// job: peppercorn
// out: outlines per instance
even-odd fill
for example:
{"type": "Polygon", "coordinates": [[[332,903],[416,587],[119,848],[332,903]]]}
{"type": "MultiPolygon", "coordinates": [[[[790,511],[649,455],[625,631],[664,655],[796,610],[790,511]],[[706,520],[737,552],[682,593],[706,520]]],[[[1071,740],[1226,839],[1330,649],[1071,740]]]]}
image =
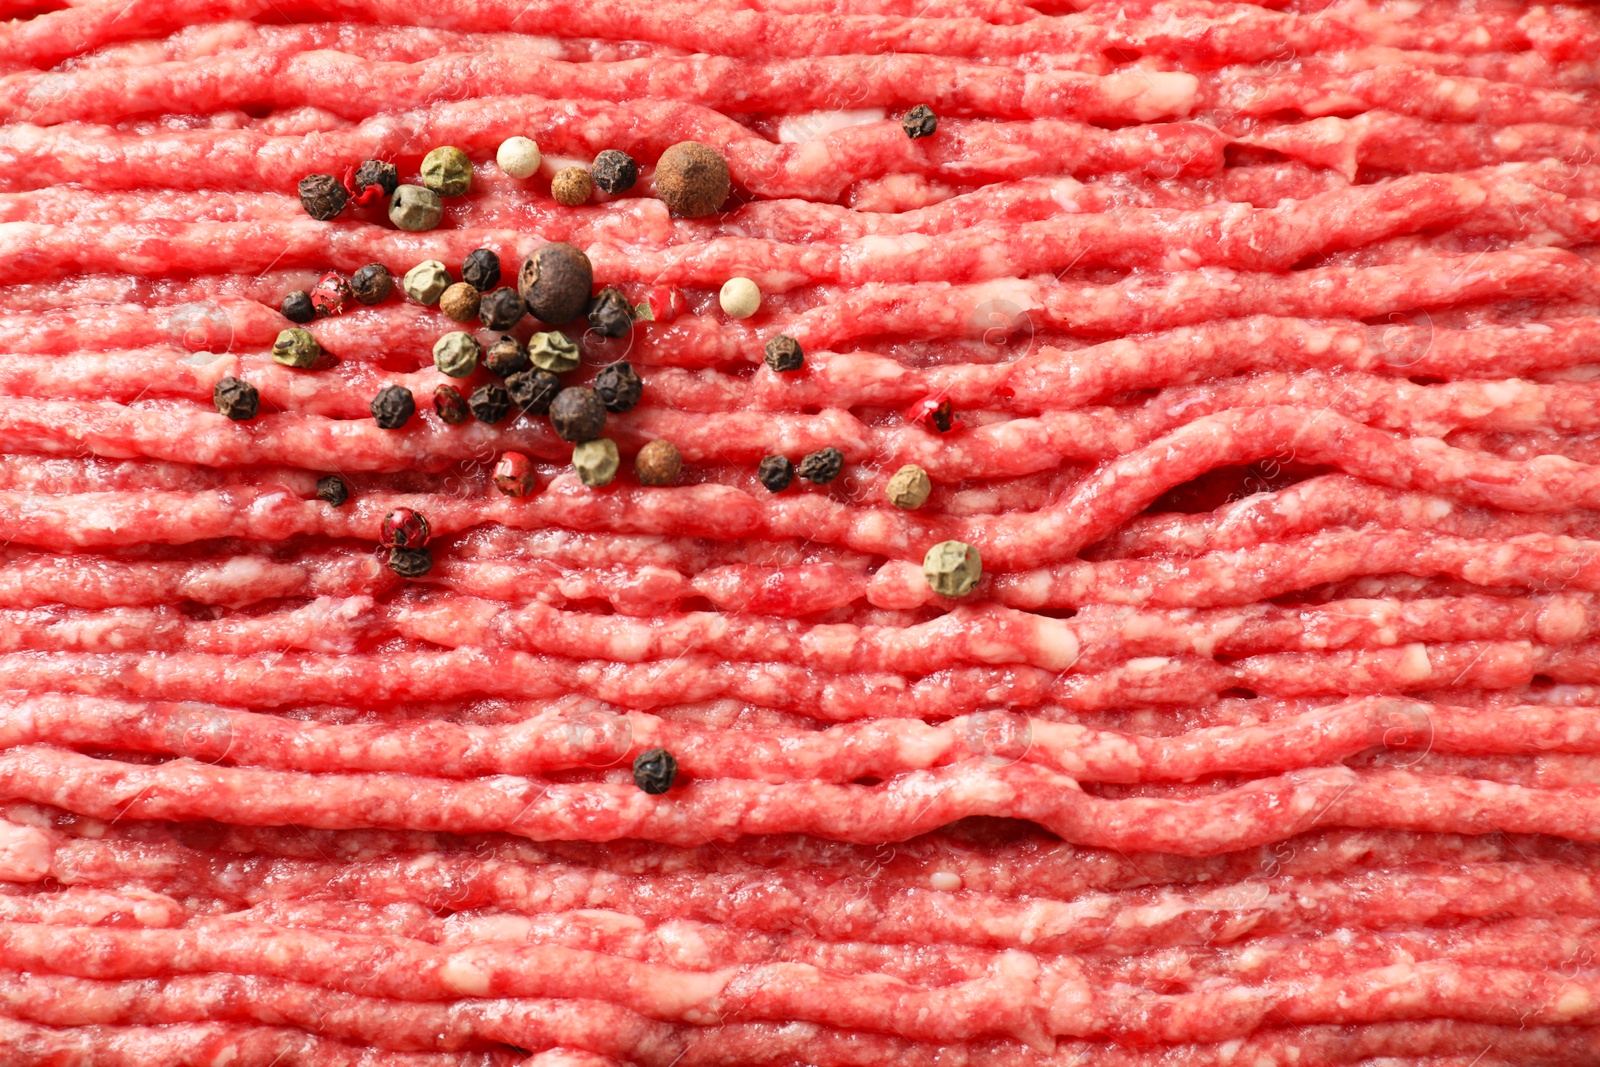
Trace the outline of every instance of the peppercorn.
{"type": "Polygon", "coordinates": [[[479,291],[467,282],[458,282],[448,287],[440,297],[439,308],[446,316],[454,321],[464,323],[478,318],[480,299],[479,291]]]}
{"type": "Polygon", "coordinates": [[[358,269],[351,277],[350,286],[355,299],[363,305],[375,305],[388,298],[393,288],[392,276],[386,267],[379,263],[371,263],[358,269]]]}
{"type": "Polygon", "coordinates": [[[804,360],[803,351],[798,341],[791,336],[779,334],[768,340],[764,349],[765,363],[772,371],[782,373],[798,370],[802,367],[804,360]]]}
{"type": "Polygon", "coordinates": [[[349,281],[338,271],[329,271],[322,276],[310,292],[310,298],[316,312],[324,317],[342,314],[353,295],[349,281]]]}
{"type": "Polygon", "coordinates": [[[931,493],[932,487],[929,477],[923,468],[914,464],[908,464],[898,469],[888,482],[886,493],[888,499],[895,507],[905,510],[915,510],[924,504],[931,493]]]}
{"type": "Polygon", "coordinates": [[[458,390],[448,384],[440,384],[434,390],[433,399],[435,411],[439,418],[448,425],[463,425],[469,417],[470,410],[466,401],[458,390]]]}
{"type": "Polygon", "coordinates": [[[464,260],[461,273],[464,280],[482,292],[488,292],[499,282],[501,275],[501,263],[496,253],[486,248],[479,248],[470,253],[464,260]]]}
{"type": "Polygon", "coordinates": [[[563,333],[553,331],[536,333],[530,336],[527,348],[529,358],[533,365],[557,374],[566,373],[576,369],[580,363],[578,345],[563,333]]]}
{"type": "Polygon", "coordinates": [[[531,365],[525,348],[511,335],[503,335],[488,348],[483,359],[484,366],[492,373],[502,378],[508,378],[529,369],[531,365]]]}
{"type": "Polygon", "coordinates": [[[645,444],[636,455],[635,465],[641,485],[663,487],[675,485],[681,473],[682,459],[679,450],[669,440],[657,439],[645,444]]]}
{"type": "Polygon", "coordinates": [[[519,179],[526,179],[538,171],[542,161],[540,151],[536,143],[527,137],[514,136],[502,142],[497,151],[496,160],[498,165],[508,176],[519,179]]]}
{"type": "Polygon", "coordinates": [[[423,183],[430,190],[442,197],[462,196],[470,190],[472,178],[472,164],[465,152],[455,146],[441,146],[429,152],[423,159],[420,171],[423,183]]]}
{"type": "Polygon", "coordinates": [[[657,321],[664,323],[672,322],[687,310],[687,303],[681,291],[675,287],[665,286],[652,287],[647,293],[645,300],[635,308],[636,320],[657,321]]]}
{"type": "Polygon", "coordinates": [[[578,317],[584,310],[592,290],[593,274],[590,260],[581,250],[566,242],[551,242],[539,248],[525,260],[519,272],[518,290],[532,316],[552,325],[563,325],[578,317]]]}
{"type": "Polygon", "coordinates": [[[776,493],[783,491],[791,484],[795,473],[793,465],[785,456],[770,455],[763,458],[758,466],[757,475],[758,479],[769,492],[776,493]]]}
{"type": "Polygon", "coordinates": [[[752,280],[742,277],[734,277],[725,282],[719,293],[719,303],[723,311],[731,317],[738,319],[743,319],[754,315],[759,308],[761,300],[761,293],[757,285],[752,280]]]}
{"type": "Polygon", "coordinates": [[[299,198],[306,213],[316,220],[328,221],[337,217],[345,208],[348,198],[347,191],[336,177],[326,174],[310,174],[299,180],[298,187],[299,198]]]}
{"type": "Polygon", "coordinates": [[[428,306],[436,304],[451,283],[450,275],[442,261],[430,260],[417,264],[402,277],[402,286],[409,297],[421,304],[428,306]]]}
{"type": "Polygon", "coordinates": [[[498,384],[490,383],[481,386],[474,390],[468,401],[472,414],[484,423],[493,424],[503,421],[509,413],[511,402],[510,396],[504,386],[498,384]]]}
{"type": "Polygon", "coordinates": [[[313,320],[315,316],[315,309],[311,302],[309,295],[303,291],[293,291],[284,298],[281,307],[281,314],[290,321],[299,324],[307,323],[313,320]]]}
{"type": "Polygon", "coordinates": [[[389,219],[399,229],[414,232],[430,230],[438,225],[442,217],[442,204],[438,195],[430,189],[414,185],[400,185],[392,196],[389,209],[389,219]]]}
{"type": "Polygon", "coordinates": [[[476,367],[482,353],[481,345],[472,334],[463,331],[454,331],[444,335],[433,346],[433,359],[436,369],[450,377],[461,378],[468,377],[476,367]]]}
{"type": "Polygon", "coordinates": [[[413,395],[409,389],[398,385],[390,385],[381,389],[370,403],[370,411],[378,427],[385,429],[397,429],[403,427],[416,411],[413,395]]]}
{"type": "Polygon", "coordinates": [[[638,170],[636,161],[629,154],[613,149],[606,149],[597,155],[591,168],[592,177],[595,185],[608,194],[614,195],[630,189],[637,182],[638,170]]]}
{"type": "Polygon", "coordinates": [[[484,294],[480,300],[478,313],[480,322],[488,329],[507,330],[515,326],[526,312],[525,304],[514,288],[502,287],[484,294]]]}
{"type": "Polygon", "coordinates": [[[549,413],[552,425],[557,435],[568,442],[579,443],[598,438],[603,429],[605,421],[605,409],[594,390],[586,387],[575,387],[561,390],[550,405],[549,413]]]}
{"type": "Polygon", "coordinates": [[[623,360],[611,364],[602,369],[594,380],[593,388],[607,411],[614,413],[624,413],[635,407],[641,398],[642,382],[628,361],[623,360]]]}
{"type": "Polygon", "coordinates": [[[602,336],[614,338],[626,335],[632,327],[634,320],[633,308],[621,291],[615,287],[607,286],[588,302],[587,318],[591,327],[602,336]]]}
{"type": "Polygon", "coordinates": [[[354,174],[353,185],[358,194],[364,193],[367,187],[376,186],[380,189],[383,196],[391,196],[398,186],[398,171],[393,163],[373,159],[369,159],[362,162],[354,174]]]}
{"type": "Polygon", "coordinates": [[[677,775],[677,764],[673,756],[663,748],[653,748],[640,753],[633,762],[633,780],[639,789],[650,795],[662,795],[669,791],[677,775]]]}
{"type": "Polygon", "coordinates": [[[611,483],[620,467],[620,459],[618,449],[614,441],[602,438],[578,443],[574,449],[572,463],[582,483],[589,487],[601,487],[611,483]]]}
{"type": "Polygon", "coordinates": [[[924,577],[937,595],[953,598],[965,596],[977,585],[982,573],[981,560],[977,549],[961,541],[949,540],[933,545],[926,554],[923,565],[924,577]]]}
{"type": "Polygon", "coordinates": [[[347,485],[342,478],[336,475],[328,475],[319,479],[316,484],[316,496],[333,507],[340,507],[347,501],[349,493],[347,485]]]}
{"type": "Polygon", "coordinates": [[[303,369],[313,367],[323,352],[314,336],[308,331],[299,327],[292,327],[279,332],[274,342],[271,356],[275,362],[287,366],[303,369]]]}
{"type": "Polygon", "coordinates": [[[235,421],[248,421],[257,415],[259,408],[259,393],[255,386],[231,376],[223,378],[216,383],[213,392],[214,403],[218,412],[235,421]]]}
{"type": "Polygon", "coordinates": [[[512,375],[506,379],[506,387],[511,398],[519,407],[530,415],[541,416],[548,414],[553,400],[562,390],[561,382],[555,374],[542,369],[534,369],[512,375]]]}
{"type": "Polygon", "coordinates": [[[411,508],[400,507],[389,512],[382,521],[380,528],[380,542],[384,547],[399,548],[417,548],[425,546],[431,538],[431,528],[425,517],[411,508]]]}
{"type": "Polygon", "coordinates": [[[432,553],[426,548],[394,548],[389,551],[388,565],[392,571],[403,577],[414,578],[426,575],[432,568],[432,553]]]}
{"type": "Polygon", "coordinates": [[[659,158],[654,177],[657,195],[673,213],[686,217],[703,217],[719,210],[727,198],[730,188],[730,176],[727,163],[720,153],[700,142],[684,141],[669,147],[659,158]]]}
{"type": "Polygon", "coordinates": [[[529,495],[536,486],[532,462],[520,452],[510,451],[504,453],[494,469],[492,478],[495,486],[501,493],[513,497],[523,497],[529,495]]]}
{"type": "Polygon", "coordinates": [[[909,110],[901,120],[901,125],[908,138],[918,139],[930,136],[936,131],[937,118],[933,111],[926,105],[919,104],[909,110]]]}
{"type": "Polygon", "coordinates": [[[589,200],[593,192],[594,184],[589,172],[583,167],[573,166],[562,169],[551,180],[551,194],[556,201],[564,206],[572,207],[581,206],[589,200]]]}
{"type": "Polygon", "coordinates": [[[818,485],[830,483],[842,472],[843,456],[839,449],[830,446],[811,453],[804,457],[796,469],[799,476],[818,485]]]}

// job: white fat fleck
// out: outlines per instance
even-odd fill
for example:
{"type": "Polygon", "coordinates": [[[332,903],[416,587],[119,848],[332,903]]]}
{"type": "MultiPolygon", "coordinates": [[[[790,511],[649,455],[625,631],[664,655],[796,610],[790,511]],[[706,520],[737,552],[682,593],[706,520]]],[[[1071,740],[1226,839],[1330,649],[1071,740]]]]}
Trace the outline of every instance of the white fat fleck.
{"type": "Polygon", "coordinates": [[[964,883],[961,875],[948,871],[936,871],[930,877],[930,886],[935,890],[945,892],[953,892],[961,889],[964,883]]]}
{"type": "Polygon", "coordinates": [[[1038,624],[1039,661],[1037,665],[1051,670],[1068,670],[1076,661],[1080,652],[1079,643],[1071,627],[1063,620],[1041,619],[1038,624]]]}
{"type": "Polygon", "coordinates": [[[38,881],[48,875],[53,857],[53,847],[48,836],[36,828],[0,820],[0,881],[21,883],[38,881]]]}
{"type": "Polygon", "coordinates": [[[238,1049],[235,1043],[229,1042],[210,1059],[210,1067],[230,1067],[238,1058],[238,1049]]]}
{"type": "Polygon", "coordinates": [[[778,143],[795,144],[805,144],[834,132],[856,126],[883,121],[888,115],[883,107],[851,110],[821,110],[792,115],[784,119],[779,126],[778,143]]]}
{"type": "Polygon", "coordinates": [[[1150,673],[1166,668],[1172,661],[1167,657],[1158,656],[1154,657],[1141,657],[1129,660],[1125,665],[1127,670],[1132,673],[1150,673]]]}
{"type": "Polygon", "coordinates": [[[486,996],[491,989],[490,975],[473,961],[467,953],[458,953],[451,956],[440,968],[439,974],[442,981],[462,995],[478,997],[486,996]]]}
{"type": "Polygon", "coordinates": [[[1398,668],[1398,673],[1403,682],[1421,682],[1431,677],[1432,669],[1425,645],[1419,642],[1414,642],[1406,646],[1398,668]]]}
{"type": "Polygon", "coordinates": [[[1593,998],[1583,987],[1573,985],[1568,987],[1554,1003],[1553,1009],[1558,1017],[1571,1019],[1588,1011],[1593,1003],[1593,998]]]}

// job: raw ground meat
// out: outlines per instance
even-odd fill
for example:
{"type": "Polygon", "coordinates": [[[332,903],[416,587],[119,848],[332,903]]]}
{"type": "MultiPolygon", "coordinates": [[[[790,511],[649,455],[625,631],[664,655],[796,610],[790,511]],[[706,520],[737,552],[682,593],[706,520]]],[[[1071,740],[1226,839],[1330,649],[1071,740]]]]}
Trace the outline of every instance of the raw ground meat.
{"type": "Polygon", "coordinates": [[[0,977],[0,1067],[1600,1067],[1600,13],[1514,0],[751,0],[747,3],[322,0],[18,1],[0,24],[0,977]],[[590,488],[545,416],[444,422],[433,391],[494,384],[487,366],[457,380],[434,369],[434,341],[467,327],[402,292],[305,323],[325,355],[309,370],[273,361],[285,296],[337,271],[499,256],[502,285],[547,241],[581,247],[603,285],[664,311],[613,337],[577,317],[578,386],[625,358],[643,383],[640,402],[605,419],[621,470],[590,488]],[[391,226],[381,199],[312,219],[296,183],[382,158],[416,184],[426,152],[450,143],[469,155],[473,186],[421,233],[391,226]],[[722,211],[678,218],[657,195],[662,153],[691,138],[724,155],[733,186],[722,211]],[[635,157],[633,187],[563,207],[550,179],[610,148],[635,157]],[[983,577],[962,599],[935,595],[921,567],[930,545],[954,538],[977,548],[983,577]],[[407,579],[389,568],[379,531],[400,507],[427,517],[432,569],[407,579]],[[835,448],[840,475],[769,490],[756,466],[835,448]],[[676,484],[644,484],[633,457],[665,439],[683,460],[676,484]],[[380,428],[370,405],[386,386],[409,388],[418,409],[401,428],[380,428]],[[537,141],[541,170],[513,179],[494,159],[507,136],[537,141]],[[229,376],[256,387],[260,412],[234,422],[213,397],[229,376]],[[655,747],[677,761],[670,789],[646,793],[632,763],[655,747]],[[915,463],[931,485],[917,509],[890,506],[890,479],[915,463]],[[510,449],[529,459],[526,495],[496,491],[495,464],[510,449]],[[736,319],[718,301],[731,276],[757,283],[760,309],[736,319]],[[798,341],[804,364],[779,373],[763,361],[775,334],[798,341]],[[901,121],[919,103],[938,116],[933,134],[911,138],[901,121]]]}

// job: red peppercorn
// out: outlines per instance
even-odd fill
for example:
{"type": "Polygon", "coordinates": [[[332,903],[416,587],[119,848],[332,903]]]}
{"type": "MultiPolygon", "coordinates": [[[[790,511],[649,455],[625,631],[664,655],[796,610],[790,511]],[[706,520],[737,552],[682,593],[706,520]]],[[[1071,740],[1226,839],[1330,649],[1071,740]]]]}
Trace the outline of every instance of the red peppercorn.
{"type": "Polygon", "coordinates": [[[535,478],[532,464],[528,457],[518,452],[508,451],[500,459],[493,472],[493,480],[497,489],[508,496],[521,497],[529,495],[535,487],[535,478]]]}
{"type": "Polygon", "coordinates": [[[348,278],[336,271],[328,271],[310,292],[311,303],[317,314],[325,316],[341,314],[354,296],[348,278]]]}
{"type": "Polygon", "coordinates": [[[386,548],[419,548],[425,546],[431,538],[431,531],[425,517],[411,509],[402,507],[390,512],[383,521],[380,531],[380,541],[386,548]]]}
{"type": "Polygon", "coordinates": [[[646,295],[646,302],[650,309],[654,321],[666,323],[674,320],[687,310],[686,300],[680,289],[668,286],[658,286],[649,290],[646,295]]]}
{"type": "Polygon", "coordinates": [[[946,396],[941,392],[924,398],[916,402],[906,409],[904,415],[907,421],[915,425],[929,425],[940,433],[945,433],[961,425],[961,418],[954,413],[953,406],[946,396]]]}

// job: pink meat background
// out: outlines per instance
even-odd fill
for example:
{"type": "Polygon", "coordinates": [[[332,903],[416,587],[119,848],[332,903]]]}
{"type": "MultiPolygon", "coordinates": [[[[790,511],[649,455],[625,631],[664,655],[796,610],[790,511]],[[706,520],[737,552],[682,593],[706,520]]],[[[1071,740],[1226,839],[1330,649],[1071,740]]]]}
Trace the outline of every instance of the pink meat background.
{"type": "Polygon", "coordinates": [[[1600,1058],[1600,11],[1498,0],[752,0],[709,7],[677,0],[4,0],[0,62],[0,1067],[1137,1067],[1581,1067],[1600,1058]],[[506,276],[547,240],[573,241],[635,302],[656,284],[681,287],[690,311],[610,341],[577,328],[587,375],[625,355],[645,380],[643,404],[607,422],[625,461],[612,486],[585,489],[545,419],[448,427],[432,414],[432,341],[456,324],[400,295],[309,326],[334,360],[310,373],[271,362],[282,296],[328,271],[497,251],[506,276]],[[457,144],[475,160],[474,186],[429,233],[396,231],[377,207],[312,221],[294,195],[298,178],[384,157],[409,181],[437,144],[457,144]],[[735,189],[722,214],[674,219],[650,187],[656,158],[686,138],[724,153],[735,189]],[[639,186],[576,209],[550,199],[550,174],[612,147],[640,160],[639,186]],[[423,511],[435,531],[433,572],[408,583],[383,566],[378,524],[399,505],[423,511]],[[919,569],[926,548],[952,537],[978,546],[986,577],[959,603],[934,596],[919,569]],[[760,457],[829,447],[847,458],[839,481],[769,494],[754,477],[760,457]],[[640,487],[629,457],[664,436],[687,463],[680,486],[640,487]],[[676,753],[681,783],[664,797],[634,787],[631,758],[656,745],[676,753]],[[512,447],[535,458],[537,491],[520,501],[494,492],[489,470],[512,447]],[[520,133],[545,150],[541,175],[513,181],[492,162],[500,141],[520,133]],[[376,428],[367,402],[396,382],[424,409],[400,432],[376,428]],[[210,401],[228,374],[260,388],[262,415],[232,424],[210,401]],[[915,461],[936,487],[915,513],[886,504],[888,476],[915,461]],[[715,292],[733,274],[764,290],[754,319],[725,317],[715,292]],[[925,396],[947,396],[963,423],[943,436],[903,414],[925,396]],[[776,376],[761,349],[778,332],[801,341],[806,369],[776,376]],[[940,116],[935,136],[909,140],[897,120],[919,102],[940,116]],[[338,510],[314,494],[331,471],[353,490],[338,510]]]}

